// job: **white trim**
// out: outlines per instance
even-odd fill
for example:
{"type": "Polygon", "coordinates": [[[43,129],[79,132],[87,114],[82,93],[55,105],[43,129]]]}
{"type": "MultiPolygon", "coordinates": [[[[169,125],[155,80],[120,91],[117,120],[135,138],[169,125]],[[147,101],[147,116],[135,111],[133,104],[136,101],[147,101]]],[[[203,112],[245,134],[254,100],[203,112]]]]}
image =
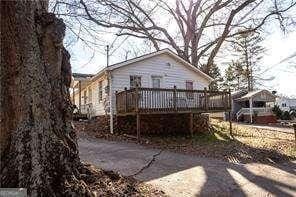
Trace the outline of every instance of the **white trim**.
{"type": "Polygon", "coordinates": [[[149,83],[151,88],[153,88],[153,78],[159,78],[160,80],[160,88],[164,88],[165,87],[164,80],[164,76],[160,75],[150,75],[150,80],[149,78],[150,83],[149,83]]]}
{"type": "MultiPolygon", "coordinates": [[[[275,100],[276,96],[271,93],[267,90],[255,90],[257,91],[248,92],[248,93],[244,95],[239,98],[238,98],[234,100],[241,101],[247,100],[251,98],[252,98],[260,93],[265,93],[274,98],[275,100]]],[[[269,101],[272,102],[274,101],[269,101]]]]}

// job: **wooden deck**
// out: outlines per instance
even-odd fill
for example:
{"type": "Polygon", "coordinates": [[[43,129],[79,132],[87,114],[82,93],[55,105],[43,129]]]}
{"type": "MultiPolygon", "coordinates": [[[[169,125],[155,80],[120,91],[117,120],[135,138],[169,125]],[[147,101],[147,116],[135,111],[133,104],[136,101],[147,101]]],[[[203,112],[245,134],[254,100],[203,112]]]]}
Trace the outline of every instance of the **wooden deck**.
{"type": "Polygon", "coordinates": [[[176,87],[173,89],[149,88],[143,88],[125,89],[124,91],[116,93],[116,114],[119,115],[147,114],[155,114],[178,113],[202,113],[219,112],[223,112],[230,111],[231,107],[230,91],[214,91],[203,89],[205,90],[193,90],[177,89],[176,87]]]}

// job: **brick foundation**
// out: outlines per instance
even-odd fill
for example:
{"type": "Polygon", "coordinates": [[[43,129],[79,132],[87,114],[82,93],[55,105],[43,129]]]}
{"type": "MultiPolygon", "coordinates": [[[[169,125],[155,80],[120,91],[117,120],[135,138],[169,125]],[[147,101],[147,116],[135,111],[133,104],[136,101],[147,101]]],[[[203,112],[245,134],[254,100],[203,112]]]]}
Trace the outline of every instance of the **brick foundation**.
{"type": "MultiPolygon", "coordinates": [[[[190,134],[190,114],[154,114],[152,115],[141,115],[141,134],[162,134],[175,133],[173,134],[183,133],[190,134]]],[[[136,116],[120,116],[118,117],[114,117],[114,132],[121,133],[132,134],[136,134],[136,116]]],[[[108,132],[110,131],[109,115],[105,116],[99,116],[88,122],[87,126],[84,129],[89,130],[96,132],[108,132]]],[[[208,115],[200,114],[194,114],[193,119],[193,132],[207,132],[209,129],[209,119],[208,115]]]]}

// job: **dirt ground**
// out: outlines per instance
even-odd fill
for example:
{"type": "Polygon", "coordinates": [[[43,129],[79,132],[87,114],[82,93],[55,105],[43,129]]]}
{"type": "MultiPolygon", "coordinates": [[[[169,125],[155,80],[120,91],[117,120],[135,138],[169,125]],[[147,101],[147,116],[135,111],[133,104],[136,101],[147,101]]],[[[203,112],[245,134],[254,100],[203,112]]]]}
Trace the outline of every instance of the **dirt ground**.
{"type": "MultiPolygon", "coordinates": [[[[293,133],[281,132],[260,128],[253,128],[245,125],[233,124],[233,136],[230,136],[228,122],[219,121],[215,120],[211,120],[211,131],[207,133],[196,134],[192,137],[187,135],[151,135],[142,136],[139,143],[147,147],[167,150],[180,153],[184,153],[203,157],[220,159],[221,160],[239,163],[261,162],[262,163],[280,163],[296,159],[296,151],[293,133]]],[[[75,123],[77,132],[85,132],[97,138],[115,141],[137,142],[136,136],[132,136],[123,134],[112,134],[104,132],[101,132],[95,128],[89,127],[86,125],[89,123],[79,123],[75,123]]]]}
{"type": "Polygon", "coordinates": [[[95,197],[96,196],[120,196],[151,197],[149,196],[156,197],[162,197],[167,196],[161,191],[156,189],[149,184],[144,183],[137,180],[132,177],[128,176],[123,176],[111,170],[102,169],[87,162],[83,164],[82,172],[81,177],[84,183],[88,185],[91,193],[90,195],[95,197]]]}

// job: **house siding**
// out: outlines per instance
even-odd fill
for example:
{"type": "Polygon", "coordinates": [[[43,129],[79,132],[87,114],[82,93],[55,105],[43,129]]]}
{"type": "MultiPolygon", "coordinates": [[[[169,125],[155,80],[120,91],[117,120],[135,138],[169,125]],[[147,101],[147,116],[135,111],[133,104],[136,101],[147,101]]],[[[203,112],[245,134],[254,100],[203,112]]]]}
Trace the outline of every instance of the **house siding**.
{"type": "MultiPolygon", "coordinates": [[[[193,81],[193,89],[203,89],[209,85],[210,81],[200,74],[184,65],[184,63],[178,61],[173,58],[167,54],[160,54],[155,56],[121,67],[115,69],[111,71],[111,82],[112,100],[113,112],[116,113],[116,98],[115,94],[117,90],[118,92],[123,91],[125,87],[129,89],[130,87],[130,76],[132,75],[141,76],[141,83],[142,87],[152,87],[152,76],[158,76],[162,77],[161,88],[172,88],[175,86],[181,89],[186,89],[186,81],[193,81]]],[[[104,100],[108,101],[109,99],[105,91],[105,88],[108,84],[108,77],[105,73],[101,78],[97,79],[89,84],[89,85],[82,89],[81,94],[82,98],[81,100],[81,104],[84,104],[83,99],[83,91],[86,90],[88,96],[88,88],[90,87],[92,91],[92,96],[91,100],[93,105],[93,111],[92,116],[97,116],[106,114],[105,108],[105,104],[104,100]],[[98,85],[100,80],[103,80],[103,101],[100,102],[98,96],[98,85]]],[[[75,98],[75,104],[78,106],[79,95],[76,91],[75,98]]]]}
{"type": "MultiPolygon", "coordinates": [[[[84,105],[84,91],[86,91],[87,98],[88,97],[89,95],[89,90],[91,90],[92,91],[91,98],[88,98],[87,99],[87,104],[90,103],[92,103],[92,111],[91,115],[94,116],[102,115],[106,114],[105,109],[105,104],[106,104],[105,100],[108,100],[108,98],[105,88],[108,84],[108,80],[107,80],[106,76],[104,76],[92,82],[84,88],[82,88],[81,93],[81,104],[84,105]],[[102,101],[99,101],[99,87],[98,89],[99,83],[101,80],[102,82],[102,90],[103,92],[102,97],[102,101]]],[[[78,91],[76,91],[74,97],[76,106],[79,107],[79,95],[78,91]]]]}
{"type": "Polygon", "coordinates": [[[287,98],[283,97],[279,98],[277,98],[276,101],[276,105],[278,105],[279,106],[281,110],[286,111],[290,111],[292,109],[296,109],[296,99],[287,98]]]}
{"type": "Polygon", "coordinates": [[[161,54],[139,62],[133,63],[129,65],[115,69],[112,73],[113,107],[115,113],[115,91],[122,91],[125,87],[130,88],[130,76],[133,75],[141,76],[141,83],[142,87],[152,87],[152,76],[162,76],[161,88],[172,88],[175,86],[181,89],[186,89],[186,81],[193,81],[193,89],[203,89],[209,85],[209,81],[199,74],[192,70],[188,68],[182,63],[177,61],[173,58],[166,54],[161,54]],[[169,67],[168,62],[170,65],[169,67]]]}

